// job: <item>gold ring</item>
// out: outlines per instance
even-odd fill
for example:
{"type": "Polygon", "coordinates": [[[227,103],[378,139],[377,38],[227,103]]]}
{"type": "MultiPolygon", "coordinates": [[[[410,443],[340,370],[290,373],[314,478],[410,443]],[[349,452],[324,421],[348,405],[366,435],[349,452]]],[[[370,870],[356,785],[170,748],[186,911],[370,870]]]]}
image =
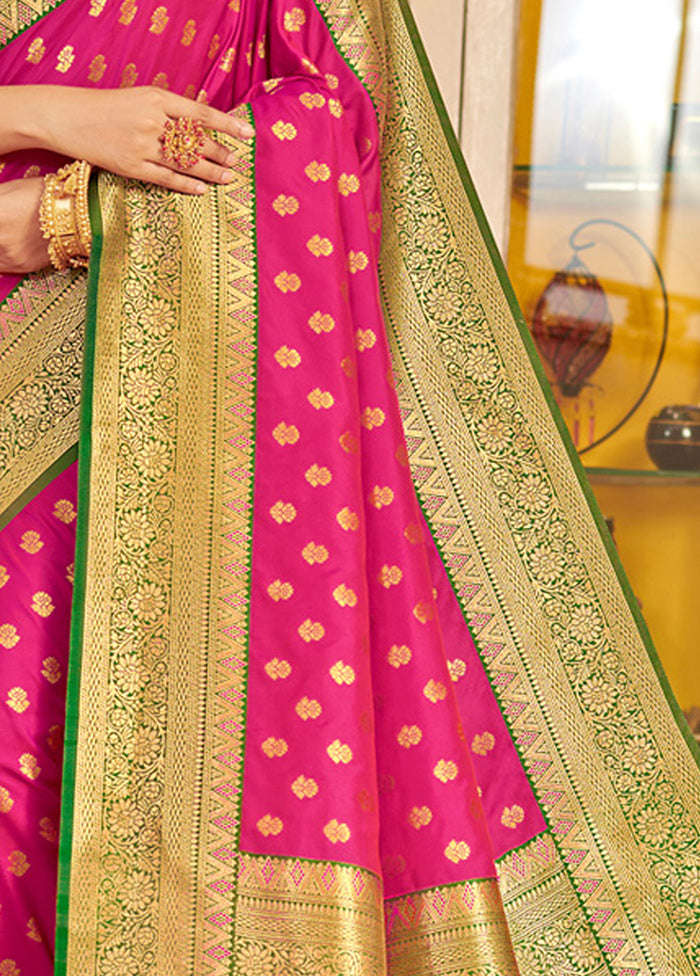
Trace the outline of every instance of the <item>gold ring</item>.
{"type": "Polygon", "coordinates": [[[189,169],[203,158],[203,150],[206,139],[206,131],[202,123],[189,117],[179,117],[166,121],[161,139],[163,156],[166,162],[174,164],[182,169],[189,169]]]}

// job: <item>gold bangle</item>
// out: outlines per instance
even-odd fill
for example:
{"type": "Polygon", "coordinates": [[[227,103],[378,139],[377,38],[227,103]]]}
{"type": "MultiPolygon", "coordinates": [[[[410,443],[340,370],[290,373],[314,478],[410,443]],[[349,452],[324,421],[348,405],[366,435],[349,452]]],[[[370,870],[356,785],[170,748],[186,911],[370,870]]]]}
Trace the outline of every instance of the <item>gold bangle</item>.
{"type": "Polygon", "coordinates": [[[78,160],[65,166],[56,173],[47,174],[44,179],[44,191],[40,202],[39,217],[42,235],[48,242],[50,260],[56,270],[63,271],[72,268],[87,267],[91,243],[91,233],[88,204],[88,189],[91,167],[86,161],[78,160]]]}

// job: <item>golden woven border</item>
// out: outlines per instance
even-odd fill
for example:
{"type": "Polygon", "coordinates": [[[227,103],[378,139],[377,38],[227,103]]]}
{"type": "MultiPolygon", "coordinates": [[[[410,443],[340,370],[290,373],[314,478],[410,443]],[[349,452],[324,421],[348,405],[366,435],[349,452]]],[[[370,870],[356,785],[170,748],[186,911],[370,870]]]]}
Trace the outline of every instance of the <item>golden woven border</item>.
{"type": "Polygon", "coordinates": [[[8,337],[0,340],[0,503],[0,516],[16,502],[45,471],[77,443],[78,438],[86,291],[86,274],[63,275],[42,273],[28,277],[0,306],[0,332],[7,331],[8,337]]]}
{"type": "Polygon", "coordinates": [[[60,4],[64,0],[0,0],[0,48],[7,45],[20,33],[60,4]]]}

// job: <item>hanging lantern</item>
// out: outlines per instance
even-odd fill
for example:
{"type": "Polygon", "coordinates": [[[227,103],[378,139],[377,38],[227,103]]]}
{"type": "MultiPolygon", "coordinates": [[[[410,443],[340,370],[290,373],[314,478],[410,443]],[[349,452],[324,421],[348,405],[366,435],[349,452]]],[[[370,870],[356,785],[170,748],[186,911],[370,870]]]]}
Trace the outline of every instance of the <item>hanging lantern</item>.
{"type": "Polygon", "coordinates": [[[613,324],[605,292],[597,279],[575,253],[564,269],[555,273],[540,297],[533,316],[532,333],[541,355],[548,364],[563,395],[567,397],[575,397],[603,360],[610,346],[613,324]]]}

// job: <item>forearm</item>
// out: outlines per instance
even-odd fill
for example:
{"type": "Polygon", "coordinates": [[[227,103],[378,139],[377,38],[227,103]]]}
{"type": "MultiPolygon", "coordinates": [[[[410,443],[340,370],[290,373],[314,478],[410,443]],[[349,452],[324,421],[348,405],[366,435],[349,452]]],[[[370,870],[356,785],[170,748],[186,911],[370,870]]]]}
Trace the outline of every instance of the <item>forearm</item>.
{"type": "Polygon", "coordinates": [[[43,120],[51,109],[51,104],[56,98],[56,93],[61,91],[60,86],[43,86],[30,85],[0,87],[0,155],[19,150],[36,148],[53,149],[48,129],[43,120]]]}

